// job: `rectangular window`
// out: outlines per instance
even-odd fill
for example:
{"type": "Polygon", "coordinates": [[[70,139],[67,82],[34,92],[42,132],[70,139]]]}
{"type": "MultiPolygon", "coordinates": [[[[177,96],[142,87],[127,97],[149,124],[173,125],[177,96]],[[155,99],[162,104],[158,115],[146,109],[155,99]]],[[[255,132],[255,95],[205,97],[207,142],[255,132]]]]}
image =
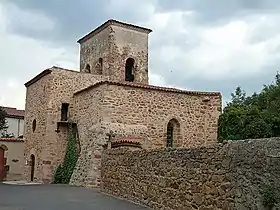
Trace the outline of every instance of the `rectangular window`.
{"type": "Polygon", "coordinates": [[[62,103],[61,112],[61,121],[67,121],[68,119],[68,110],[69,104],[67,103],[62,103]]]}

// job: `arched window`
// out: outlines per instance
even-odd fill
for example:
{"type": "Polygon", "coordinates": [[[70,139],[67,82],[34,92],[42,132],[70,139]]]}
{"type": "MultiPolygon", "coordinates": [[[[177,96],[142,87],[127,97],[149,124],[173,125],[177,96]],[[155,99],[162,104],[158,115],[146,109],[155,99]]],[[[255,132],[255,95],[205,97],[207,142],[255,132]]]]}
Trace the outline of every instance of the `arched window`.
{"type": "Polygon", "coordinates": [[[104,59],[100,58],[98,60],[97,70],[97,74],[102,75],[103,69],[103,60],[104,59]]]}
{"type": "Polygon", "coordinates": [[[36,129],[36,119],[34,119],[32,123],[32,131],[34,132],[36,129]]]}
{"type": "Polygon", "coordinates": [[[175,119],[172,119],[168,122],[167,126],[167,130],[166,135],[167,133],[166,140],[166,146],[169,147],[173,147],[174,145],[178,145],[178,144],[180,137],[180,126],[179,122],[175,119]]]}
{"type": "Polygon", "coordinates": [[[86,73],[90,73],[91,71],[90,65],[88,63],[85,68],[86,69],[86,73]]]}
{"type": "Polygon", "coordinates": [[[129,58],[126,60],[125,71],[125,81],[133,82],[134,80],[134,64],[135,62],[133,58],[129,58]]]}

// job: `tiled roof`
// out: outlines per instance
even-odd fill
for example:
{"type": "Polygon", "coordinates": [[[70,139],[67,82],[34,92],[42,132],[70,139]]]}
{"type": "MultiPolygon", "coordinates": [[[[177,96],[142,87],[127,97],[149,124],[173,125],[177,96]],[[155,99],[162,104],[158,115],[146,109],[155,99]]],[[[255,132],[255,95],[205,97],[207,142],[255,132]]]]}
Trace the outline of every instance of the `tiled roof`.
{"type": "MultiPolygon", "coordinates": [[[[126,147],[131,147],[142,148],[141,144],[144,140],[143,138],[135,137],[126,137],[124,138],[112,139],[111,144],[111,148],[126,147]]],[[[104,148],[108,148],[108,143],[107,143],[103,145],[104,148]]]]}
{"type": "Polygon", "coordinates": [[[140,31],[148,33],[152,32],[152,30],[150,29],[135,25],[118,21],[113,19],[110,19],[86,35],[77,41],[79,43],[83,42],[90,38],[96,34],[97,34],[105,28],[110,25],[116,25],[131,29],[140,31]]]}
{"type": "Polygon", "coordinates": [[[3,110],[5,110],[8,116],[12,117],[16,117],[23,118],[25,115],[25,110],[19,110],[15,108],[9,107],[3,107],[3,110]]]}
{"type": "Polygon", "coordinates": [[[142,139],[144,138],[134,137],[127,137],[123,138],[113,139],[112,142],[125,142],[138,143],[144,140],[142,139]]]}
{"type": "Polygon", "coordinates": [[[156,86],[144,84],[127,82],[122,82],[104,81],[100,81],[91,86],[88,87],[73,94],[78,94],[84,91],[103,84],[108,84],[120,86],[127,86],[139,88],[149,89],[163,91],[170,92],[183,93],[183,94],[196,95],[219,96],[222,94],[219,92],[208,92],[192,91],[182,90],[174,88],[170,88],[166,87],[156,86]]]}
{"type": "Polygon", "coordinates": [[[0,141],[11,142],[23,142],[25,141],[21,138],[0,138],[0,141]]]}

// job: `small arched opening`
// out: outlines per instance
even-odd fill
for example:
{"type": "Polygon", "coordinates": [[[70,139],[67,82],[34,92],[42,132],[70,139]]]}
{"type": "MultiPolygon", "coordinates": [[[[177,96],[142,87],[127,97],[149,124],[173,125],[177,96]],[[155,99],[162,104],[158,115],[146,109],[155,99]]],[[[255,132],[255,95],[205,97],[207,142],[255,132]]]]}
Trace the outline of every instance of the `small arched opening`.
{"type": "Polygon", "coordinates": [[[31,173],[31,178],[30,176],[31,181],[34,181],[35,165],[35,156],[32,154],[30,157],[30,161],[31,173]]]}
{"type": "Polygon", "coordinates": [[[166,139],[166,146],[169,147],[173,147],[177,145],[178,145],[180,137],[180,125],[177,119],[172,119],[168,122],[167,126],[166,139]]]}
{"type": "Polygon", "coordinates": [[[86,73],[90,73],[91,72],[91,68],[89,64],[86,64],[85,71],[86,69],[86,73]]]}
{"type": "Polygon", "coordinates": [[[103,58],[99,58],[98,61],[97,70],[97,74],[102,75],[103,71],[103,58]]]}
{"type": "Polygon", "coordinates": [[[32,131],[34,132],[36,129],[36,119],[34,119],[32,123],[32,131]]]}
{"type": "Polygon", "coordinates": [[[133,58],[129,58],[126,60],[125,71],[125,81],[133,82],[134,80],[134,66],[135,62],[133,58]]]}

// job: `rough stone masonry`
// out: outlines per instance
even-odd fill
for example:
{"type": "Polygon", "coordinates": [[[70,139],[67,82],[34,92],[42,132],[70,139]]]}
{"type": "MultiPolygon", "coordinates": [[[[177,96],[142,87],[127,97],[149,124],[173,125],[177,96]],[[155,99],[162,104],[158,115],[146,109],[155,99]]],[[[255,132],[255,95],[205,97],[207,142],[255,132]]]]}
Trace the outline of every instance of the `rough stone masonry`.
{"type": "Polygon", "coordinates": [[[79,158],[70,183],[74,185],[96,187],[100,186],[101,172],[101,154],[108,140],[108,133],[113,132],[116,139],[132,139],[144,149],[175,147],[195,147],[216,141],[219,115],[221,111],[221,94],[217,92],[190,91],[149,85],[148,56],[148,36],[153,30],[113,20],[108,20],[78,41],[80,45],[80,70],[76,71],[56,67],[52,67],[45,70],[25,84],[27,90],[26,94],[25,139],[24,157],[27,163],[25,167],[25,179],[46,183],[50,183],[55,169],[63,160],[66,148],[68,129],[70,123],[77,128],[77,135],[80,147],[79,158]]]}
{"type": "MultiPolygon", "coordinates": [[[[264,189],[265,185],[272,186],[280,193],[280,138],[272,138],[270,139],[235,141],[229,141],[225,144],[215,144],[211,146],[193,148],[157,149],[149,151],[142,150],[134,151],[130,151],[124,148],[118,149],[109,149],[104,152],[102,163],[102,190],[107,193],[126,198],[149,206],[154,209],[201,210],[264,210],[262,203],[263,196],[261,193],[264,189]]],[[[278,197],[278,205],[274,209],[280,208],[280,197],[278,197]]]]}

